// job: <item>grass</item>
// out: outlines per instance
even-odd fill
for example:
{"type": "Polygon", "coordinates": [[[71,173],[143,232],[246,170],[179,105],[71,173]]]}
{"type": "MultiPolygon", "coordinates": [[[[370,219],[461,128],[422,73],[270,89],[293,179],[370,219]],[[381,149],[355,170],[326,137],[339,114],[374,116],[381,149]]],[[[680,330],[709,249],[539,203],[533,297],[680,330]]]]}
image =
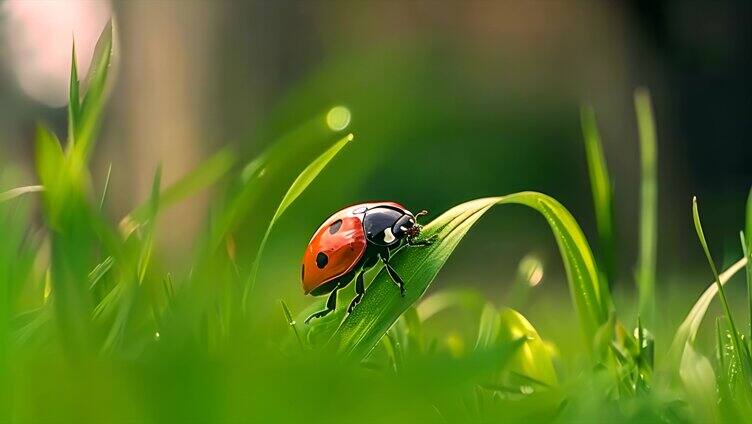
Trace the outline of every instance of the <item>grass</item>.
{"type": "Polygon", "coordinates": [[[657,244],[657,159],[656,132],[651,103],[649,95],[645,89],[639,89],[635,92],[634,99],[639,133],[641,160],[640,213],[640,224],[639,237],[640,243],[637,276],[640,304],[639,302],[640,314],[646,322],[652,325],[655,313],[655,292],[657,244]]]}
{"type": "MultiPolygon", "coordinates": [[[[598,261],[574,216],[560,203],[546,194],[527,192],[471,200],[445,211],[424,227],[424,236],[436,238],[428,248],[403,248],[392,260],[409,288],[403,299],[382,269],[371,270],[369,287],[360,305],[346,317],[344,300],[334,313],[307,326],[300,319],[321,306],[320,300],[297,312],[272,295],[275,284],[295,285],[299,282],[260,278],[266,246],[280,219],[335,158],[348,154],[350,110],[337,105],[281,135],[263,154],[243,165],[233,151],[222,149],[176,183],[163,188],[160,167],[155,172],[150,197],[119,221],[104,215],[111,165],[100,193],[95,193],[89,167],[107,95],[113,28],[108,24],[99,41],[89,76],[81,83],[72,62],[66,144],[42,124],[36,135],[37,184],[0,190],[0,380],[0,421],[25,422],[207,422],[230,421],[297,422],[366,421],[370,422],[627,421],[697,422],[744,419],[752,412],[750,339],[734,314],[724,287],[746,264],[749,314],[752,321],[752,242],[741,233],[743,257],[722,273],[717,270],[702,228],[697,203],[693,201],[694,225],[714,279],[672,335],[655,335],[657,230],[657,141],[649,98],[643,89],[635,94],[642,162],[640,245],[637,276],[638,312],[634,317],[617,308],[611,297],[615,239],[611,180],[592,108],[582,109],[582,126],[598,231],[598,261]],[[428,290],[465,235],[496,205],[523,205],[543,216],[559,249],[571,299],[543,313],[567,328],[560,335],[540,331],[517,310],[498,306],[474,289],[428,290]],[[188,263],[167,269],[156,241],[161,211],[208,188],[214,189],[208,218],[188,263]],[[713,360],[697,333],[715,295],[720,296],[724,314],[716,319],[713,360]],[[574,345],[568,358],[552,340],[574,345]],[[668,353],[654,348],[674,338],[668,353]],[[42,220],[37,219],[34,204],[39,202],[42,220]]],[[[528,256],[521,265],[516,285],[537,285],[543,272],[539,260],[528,256]]],[[[746,235],[752,234],[752,192],[747,206],[746,235]]]]}

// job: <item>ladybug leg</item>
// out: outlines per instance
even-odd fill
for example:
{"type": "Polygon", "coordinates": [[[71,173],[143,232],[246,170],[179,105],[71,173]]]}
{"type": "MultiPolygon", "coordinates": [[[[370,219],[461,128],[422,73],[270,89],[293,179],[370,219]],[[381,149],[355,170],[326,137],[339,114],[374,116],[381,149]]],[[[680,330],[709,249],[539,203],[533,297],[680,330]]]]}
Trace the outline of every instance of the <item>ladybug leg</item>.
{"type": "Polygon", "coordinates": [[[331,293],[327,301],[326,305],[326,309],[317,312],[309,316],[304,322],[307,324],[314,318],[320,318],[325,316],[336,309],[337,289],[336,287],[331,293]]]}
{"type": "Polygon", "coordinates": [[[430,237],[419,240],[411,239],[408,240],[408,246],[415,247],[421,247],[428,246],[434,243],[438,237],[439,236],[435,234],[431,236],[430,237]]]}
{"type": "Polygon", "coordinates": [[[389,254],[387,250],[385,253],[380,254],[380,257],[385,266],[386,269],[389,275],[395,284],[399,287],[401,296],[404,297],[405,295],[405,285],[403,280],[389,263],[389,254]]]}
{"type": "Polygon", "coordinates": [[[354,299],[351,302],[346,313],[350,314],[357,304],[359,304],[365,292],[364,283],[364,277],[365,270],[361,270],[358,274],[356,278],[356,283],[355,287],[356,295],[354,299]]]}

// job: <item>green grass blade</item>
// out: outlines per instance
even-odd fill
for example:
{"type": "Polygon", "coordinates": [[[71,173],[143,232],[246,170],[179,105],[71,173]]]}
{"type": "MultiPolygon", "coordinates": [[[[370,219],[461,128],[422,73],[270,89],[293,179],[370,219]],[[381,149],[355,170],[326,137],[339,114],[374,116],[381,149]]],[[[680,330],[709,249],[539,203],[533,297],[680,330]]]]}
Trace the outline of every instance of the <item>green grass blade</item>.
{"type": "Polygon", "coordinates": [[[746,233],[749,237],[747,240],[747,250],[752,252],[752,190],[751,188],[749,193],[746,208],[746,220],[745,227],[746,233]]]}
{"type": "Polygon", "coordinates": [[[735,357],[738,362],[739,368],[745,377],[745,381],[749,381],[749,363],[743,360],[743,352],[742,343],[740,339],[740,335],[735,324],[729,304],[723,286],[720,281],[720,277],[713,259],[712,258],[702,227],[699,214],[696,196],[693,200],[693,218],[696,230],[699,240],[714,276],[715,280],[727,320],[728,319],[734,345],[734,349],[736,353],[735,357]]]}
{"type": "Polygon", "coordinates": [[[335,143],[328,149],[309,164],[297,177],[289,188],[276,210],[266,229],[264,236],[261,241],[250,273],[247,280],[243,295],[243,305],[245,306],[250,295],[253,291],[255,284],[264,249],[273,228],[277,220],[316,178],[320,173],[329,163],[353,138],[353,134],[349,134],[335,143]]]}
{"type": "Polygon", "coordinates": [[[93,289],[104,276],[106,274],[107,274],[112,267],[114,260],[112,257],[107,257],[104,261],[100,263],[88,274],[89,288],[93,289]]]}
{"type": "Polygon", "coordinates": [[[749,309],[750,325],[750,343],[752,343],[752,260],[750,260],[750,252],[752,252],[752,189],[751,189],[748,197],[746,209],[746,221],[745,225],[746,237],[744,230],[740,234],[742,248],[744,256],[747,260],[746,274],[747,280],[747,289],[749,309]]]}
{"type": "Polygon", "coordinates": [[[37,255],[37,247],[27,241],[28,229],[31,224],[28,218],[29,214],[26,206],[20,202],[13,204],[0,203],[0,356],[0,381],[4,382],[0,390],[0,421],[12,421],[11,406],[14,395],[14,385],[7,382],[12,381],[12,370],[17,360],[12,354],[12,319],[15,314],[14,307],[24,286],[27,282],[33,270],[33,264],[37,255]]]}
{"type": "Polygon", "coordinates": [[[492,347],[495,343],[499,336],[501,322],[501,318],[496,308],[488,302],[484,307],[481,314],[476,341],[474,348],[476,350],[486,350],[492,347]]]}
{"type": "Polygon", "coordinates": [[[599,238],[599,249],[603,271],[608,281],[614,281],[614,234],[612,182],[609,175],[595,116],[594,110],[590,107],[582,107],[581,112],[581,121],[587,159],[588,169],[595,211],[596,222],[599,238]]]}
{"type": "Polygon", "coordinates": [[[302,193],[328,164],[339,152],[343,148],[354,138],[352,134],[348,134],[347,136],[338,141],[318,157],[301,172],[290,187],[271,220],[270,227],[272,227],[276,221],[284,212],[302,193]]]}
{"type": "Polygon", "coordinates": [[[100,213],[103,209],[106,198],[111,176],[112,167],[112,163],[109,163],[105,181],[100,199],[99,206],[100,213]]]}
{"type": "Polygon", "coordinates": [[[694,197],[692,207],[693,219],[698,238],[714,277],[725,313],[733,332],[736,332],[736,328],[734,324],[733,319],[729,305],[723,286],[720,281],[720,277],[715,264],[714,260],[713,260],[702,228],[696,196],[694,197]]]}
{"type": "Polygon", "coordinates": [[[154,231],[156,226],[156,219],[160,205],[160,192],[162,168],[161,165],[157,169],[154,178],[149,203],[149,214],[147,224],[145,228],[142,245],[142,251],[139,259],[138,268],[138,278],[139,284],[143,282],[151,257],[153,246],[154,231]]]}
{"type": "Polygon", "coordinates": [[[304,351],[304,345],[296,326],[296,322],[293,318],[292,314],[288,306],[284,300],[280,299],[280,301],[286,321],[291,329],[296,339],[301,351],[304,351]]]}
{"type": "MultiPolygon", "coordinates": [[[[236,160],[231,150],[223,149],[218,152],[180,179],[163,190],[159,196],[160,212],[177,203],[213,185],[231,170],[236,160]]],[[[146,201],[135,209],[121,220],[120,226],[126,236],[147,221],[150,213],[151,201],[146,201]]]]}
{"type": "MultiPolygon", "coordinates": [[[[747,258],[746,275],[748,303],[749,321],[750,331],[752,332],[752,273],[749,271],[752,271],[752,267],[750,266],[749,255],[749,251],[744,231],[740,231],[740,240],[742,248],[744,258],[747,258]]],[[[752,337],[752,333],[749,335],[752,337]]]]}
{"type": "Polygon", "coordinates": [[[75,134],[79,119],[80,113],[79,84],[77,69],[77,65],[75,41],[72,46],[70,78],[69,89],[68,120],[68,143],[75,144],[75,134]]]}
{"type": "Polygon", "coordinates": [[[719,384],[723,385],[727,385],[726,379],[727,375],[726,372],[727,370],[725,360],[725,343],[723,337],[723,332],[721,324],[722,317],[716,317],[716,324],[715,328],[716,332],[716,344],[717,342],[716,351],[717,359],[719,366],[719,372],[718,380],[719,384]]]}
{"type": "Polygon", "coordinates": [[[133,313],[138,294],[138,287],[143,284],[151,260],[154,242],[154,235],[157,217],[160,205],[160,193],[162,169],[161,164],[157,169],[154,176],[150,195],[147,221],[143,228],[143,233],[139,247],[138,258],[136,265],[136,281],[126,277],[111,291],[95,309],[93,317],[98,318],[107,312],[107,308],[118,307],[117,314],[102,347],[102,352],[108,353],[112,352],[121,345],[133,313]]]}
{"type": "Polygon", "coordinates": [[[406,283],[406,296],[401,298],[383,268],[371,283],[360,305],[346,318],[330,340],[330,344],[344,356],[357,360],[364,358],[405,310],[416,302],[428,288],[441,268],[467,232],[492,206],[499,204],[520,204],[533,208],[544,216],[549,224],[557,242],[564,263],[572,299],[586,340],[590,343],[597,329],[606,322],[612,307],[607,287],[599,281],[595,262],[588,244],[578,224],[565,208],[551,197],[536,192],[523,192],[505,196],[479,199],[456,206],[426,225],[423,230],[425,237],[436,236],[436,241],[428,247],[403,249],[394,256],[393,265],[406,283]]]}
{"type": "Polygon", "coordinates": [[[68,145],[74,150],[81,161],[85,162],[93,149],[95,137],[101,123],[101,114],[104,107],[108,76],[113,50],[113,28],[112,21],[108,21],[97,42],[87,78],[86,89],[80,109],[80,117],[75,128],[75,144],[68,145]]]}
{"type": "Polygon", "coordinates": [[[0,192],[0,204],[7,201],[18,197],[28,193],[41,192],[44,190],[44,187],[40,185],[33,185],[27,186],[19,187],[2,192],[0,192]]]}
{"type": "Polygon", "coordinates": [[[336,138],[349,124],[350,111],[342,106],[336,106],[283,135],[264,152],[244,167],[238,184],[230,194],[227,203],[214,220],[210,246],[212,251],[220,247],[228,236],[240,225],[253,230],[244,232],[252,239],[243,244],[243,250],[238,252],[244,260],[253,261],[255,257],[268,224],[291,185],[306,167],[332,145],[341,135],[336,138]]]}
{"type": "MultiPolygon", "coordinates": [[[[685,345],[694,343],[698,330],[713,299],[718,292],[718,285],[714,280],[707,288],[696,302],[680,325],[676,332],[669,351],[667,365],[678,369],[685,345]]],[[[747,258],[742,258],[728,268],[717,277],[721,285],[725,285],[729,280],[747,264],[747,258]]]]}
{"type": "Polygon", "coordinates": [[[48,128],[40,124],[37,128],[36,139],[36,166],[37,174],[42,186],[45,187],[44,200],[44,211],[47,215],[49,221],[54,224],[59,205],[61,177],[63,169],[64,157],[61,144],[55,134],[51,132],[48,128]]]}
{"type": "Polygon", "coordinates": [[[647,328],[652,328],[655,311],[655,290],[657,231],[657,148],[655,122],[649,93],[644,89],[640,89],[635,92],[634,97],[639,133],[640,147],[641,173],[640,204],[639,253],[637,279],[639,291],[639,305],[640,315],[647,328]]]}

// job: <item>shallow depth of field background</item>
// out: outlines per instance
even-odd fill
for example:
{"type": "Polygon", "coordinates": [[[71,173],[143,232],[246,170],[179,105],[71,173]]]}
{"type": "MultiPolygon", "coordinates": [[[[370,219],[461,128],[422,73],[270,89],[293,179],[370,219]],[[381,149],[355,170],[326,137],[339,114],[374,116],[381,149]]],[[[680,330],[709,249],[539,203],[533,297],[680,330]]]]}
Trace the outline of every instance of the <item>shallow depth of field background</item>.
{"type": "MultiPolygon", "coordinates": [[[[94,182],[102,183],[109,162],[113,167],[108,213],[116,220],[147,198],[156,166],[162,163],[166,186],[224,145],[232,145],[246,162],[287,129],[336,104],[350,108],[355,141],[342,152],[284,216],[270,241],[260,278],[275,282],[275,292],[260,294],[269,298],[270,321],[284,327],[276,300],[283,297],[296,312],[310,303],[300,290],[298,261],[311,234],[329,214],[347,204],[374,199],[392,199],[415,211],[427,208],[433,217],[456,203],[479,197],[533,189],[554,196],[573,212],[595,249],[595,227],[579,117],[581,104],[595,107],[614,186],[617,232],[617,279],[613,283],[617,304],[633,305],[638,208],[639,156],[632,93],[640,85],[651,90],[657,125],[659,153],[658,315],[656,332],[672,331],[711,278],[692,227],[690,200],[696,194],[704,206],[703,223],[715,256],[725,265],[739,257],[738,231],[743,224],[744,205],[752,178],[752,24],[752,6],[746,1],[691,3],[677,1],[585,2],[307,2],[103,1],[38,2],[0,1],[0,153],[7,181],[33,183],[33,133],[40,118],[62,133],[66,127],[66,99],[72,34],[76,40],[80,73],[84,75],[96,38],[111,14],[117,22],[116,65],[101,139],[93,162],[94,182]]],[[[491,212],[466,239],[441,272],[433,288],[476,287],[501,306],[520,260],[530,252],[544,261],[544,278],[522,310],[545,338],[555,341],[563,351],[576,343],[566,333],[576,325],[555,243],[542,219],[520,207],[491,212]]],[[[163,268],[185,267],[209,197],[201,195],[162,214],[157,232],[163,268]]]]}

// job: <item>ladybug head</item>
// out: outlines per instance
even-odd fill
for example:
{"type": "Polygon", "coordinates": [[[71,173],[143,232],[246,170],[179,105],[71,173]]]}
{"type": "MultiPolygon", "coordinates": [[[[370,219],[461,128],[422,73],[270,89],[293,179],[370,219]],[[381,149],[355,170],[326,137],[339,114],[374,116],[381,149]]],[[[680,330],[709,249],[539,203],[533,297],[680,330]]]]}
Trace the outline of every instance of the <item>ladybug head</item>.
{"type": "Polygon", "coordinates": [[[428,213],[424,210],[415,215],[407,211],[395,224],[392,231],[396,238],[408,237],[406,238],[411,239],[418,237],[422,228],[421,224],[418,224],[416,218],[427,214],[428,213]]]}

